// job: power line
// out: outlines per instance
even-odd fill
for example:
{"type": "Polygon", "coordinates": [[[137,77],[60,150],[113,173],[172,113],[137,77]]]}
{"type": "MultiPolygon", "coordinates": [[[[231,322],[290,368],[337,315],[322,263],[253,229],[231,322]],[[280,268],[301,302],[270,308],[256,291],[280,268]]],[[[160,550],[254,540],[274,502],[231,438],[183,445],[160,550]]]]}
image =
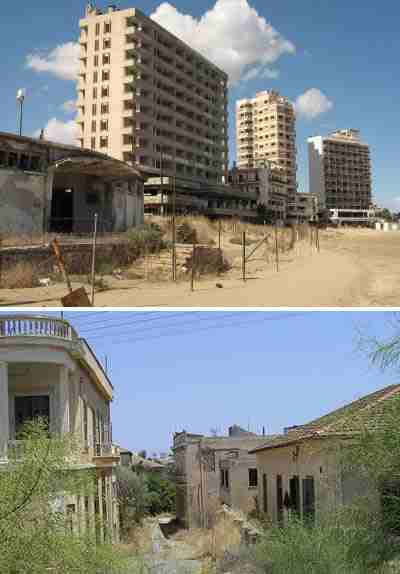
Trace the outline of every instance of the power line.
{"type": "MultiPolygon", "coordinates": [[[[113,339],[111,342],[107,340],[107,345],[118,343],[135,343],[158,339],[166,337],[170,337],[191,334],[205,331],[205,332],[229,327],[246,326],[244,325],[254,324],[258,322],[262,322],[282,320],[301,317],[306,315],[309,316],[311,312],[299,313],[293,313],[293,312],[286,316],[279,316],[275,315],[266,317],[264,315],[251,320],[227,323],[223,323],[219,325],[210,325],[193,329],[194,328],[187,329],[182,331],[172,332],[171,331],[152,336],[152,335],[143,337],[133,338],[128,337],[123,339],[113,339]]],[[[192,323],[189,325],[193,325],[196,323],[192,323]]]]}

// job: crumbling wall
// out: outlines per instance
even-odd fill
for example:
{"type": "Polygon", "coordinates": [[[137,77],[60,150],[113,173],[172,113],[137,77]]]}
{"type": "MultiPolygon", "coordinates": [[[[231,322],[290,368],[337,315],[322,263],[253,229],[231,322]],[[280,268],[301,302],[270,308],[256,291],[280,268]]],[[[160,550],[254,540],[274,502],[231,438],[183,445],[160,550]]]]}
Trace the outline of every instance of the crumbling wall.
{"type": "Polygon", "coordinates": [[[0,169],[0,234],[4,235],[25,234],[37,234],[43,232],[44,222],[44,216],[46,204],[47,176],[40,173],[36,174],[8,169],[0,169]]]}

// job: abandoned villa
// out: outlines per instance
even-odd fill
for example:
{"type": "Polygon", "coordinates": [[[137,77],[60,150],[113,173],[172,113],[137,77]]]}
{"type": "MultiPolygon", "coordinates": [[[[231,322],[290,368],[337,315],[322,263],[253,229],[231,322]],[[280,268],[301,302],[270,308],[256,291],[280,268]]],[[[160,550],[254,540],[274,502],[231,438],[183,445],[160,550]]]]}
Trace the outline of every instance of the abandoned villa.
{"type": "Polygon", "coordinates": [[[63,508],[73,517],[74,528],[82,533],[88,528],[93,529],[99,542],[107,536],[116,543],[119,539],[119,515],[115,489],[115,468],[120,459],[118,451],[112,444],[110,406],[113,396],[113,387],[95,355],[85,340],[80,337],[68,322],[57,318],[13,315],[0,317],[0,467],[6,470],[9,450],[19,448],[18,429],[27,421],[41,416],[49,421],[50,433],[61,434],[74,433],[82,445],[79,468],[95,474],[95,488],[93,494],[77,496],[64,496],[63,508]]]}

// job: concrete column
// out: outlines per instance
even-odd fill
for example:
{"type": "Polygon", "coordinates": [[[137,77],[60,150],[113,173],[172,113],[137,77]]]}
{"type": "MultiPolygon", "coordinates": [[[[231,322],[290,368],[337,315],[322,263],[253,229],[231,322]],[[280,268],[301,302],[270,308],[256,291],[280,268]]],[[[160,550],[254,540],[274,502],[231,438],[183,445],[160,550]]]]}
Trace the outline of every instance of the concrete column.
{"type": "Polygon", "coordinates": [[[7,457],[7,448],[9,437],[9,402],[8,379],[8,364],[4,362],[0,362],[0,460],[7,457]]]}
{"type": "Polygon", "coordinates": [[[59,387],[59,414],[58,412],[59,420],[59,428],[62,435],[70,433],[70,400],[69,377],[69,369],[64,366],[60,366],[59,387]]]}

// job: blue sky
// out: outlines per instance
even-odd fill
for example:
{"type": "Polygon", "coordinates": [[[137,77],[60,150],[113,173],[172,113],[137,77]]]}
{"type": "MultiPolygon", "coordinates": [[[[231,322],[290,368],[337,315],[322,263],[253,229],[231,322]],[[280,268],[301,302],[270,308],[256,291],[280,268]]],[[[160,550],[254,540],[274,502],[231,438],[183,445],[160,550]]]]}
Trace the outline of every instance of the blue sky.
{"type": "MultiPolygon", "coordinates": [[[[207,13],[202,30],[209,31],[213,15],[222,15],[222,34],[216,34],[220,47],[212,45],[216,38],[203,38],[206,51],[210,49],[217,59],[227,60],[221,56],[221,47],[228,48],[229,40],[225,40],[223,34],[234,28],[234,56],[227,65],[234,68],[233,58],[243,59],[244,65],[239,74],[241,78],[230,90],[231,157],[234,158],[234,101],[239,98],[252,96],[256,91],[275,88],[293,101],[313,88],[322,92],[324,109],[328,100],[333,106],[314,118],[299,117],[297,126],[299,154],[298,158],[300,190],[308,191],[306,137],[319,133],[324,134],[336,128],[352,127],[361,129],[363,137],[371,146],[373,163],[375,197],[378,203],[400,209],[400,192],[398,188],[399,126],[398,104],[400,100],[399,62],[400,42],[398,28],[400,5],[397,0],[384,0],[380,3],[337,0],[249,0],[254,12],[250,11],[246,0],[218,0],[216,9],[215,0],[199,0],[192,2],[178,0],[173,3],[178,12],[178,18],[172,9],[164,6],[159,15],[170,22],[180,23],[179,16],[182,12],[198,19],[207,13]],[[263,35],[258,26],[258,35],[253,33],[256,22],[263,23],[264,18],[276,31],[281,50],[271,54],[270,37],[264,28],[265,50],[262,46],[263,35]],[[259,74],[251,80],[244,80],[249,70],[259,74]],[[252,53],[247,57],[245,52],[254,39],[252,53]],[[289,42],[293,50],[284,49],[284,42],[289,42]]],[[[18,88],[27,88],[25,133],[32,134],[55,118],[60,122],[70,122],[73,116],[62,109],[63,102],[75,99],[74,81],[57,78],[53,73],[34,70],[26,66],[28,54],[39,55],[46,63],[52,50],[69,42],[75,42],[78,34],[78,20],[83,15],[85,0],[41,0],[37,2],[20,1],[3,4],[0,26],[3,59],[0,60],[2,112],[0,118],[0,131],[16,131],[17,113],[15,95],[18,88]]],[[[134,5],[150,15],[160,4],[152,0],[139,0],[135,3],[122,0],[117,4],[123,8],[134,5]]],[[[106,2],[98,0],[98,5],[103,8],[106,2]]]]}
{"type": "Polygon", "coordinates": [[[225,433],[230,425],[236,423],[261,433],[263,424],[269,433],[281,432],[283,427],[303,423],[355,399],[399,380],[394,372],[383,373],[370,364],[366,349],[359,346],[360,336],[389,337],[393,314],[373,312],[182,312],[109,312],[75,313],[71,311],[64,314],[88,341],[103,363],[107,353],[110,377],[115,388],[115,401],[113,405],[113,421],[114,439],[135,451],[145,447],[150,453],[168,450],[174,431],[183,430],[208,434],[213,427],[225,433]]]}

